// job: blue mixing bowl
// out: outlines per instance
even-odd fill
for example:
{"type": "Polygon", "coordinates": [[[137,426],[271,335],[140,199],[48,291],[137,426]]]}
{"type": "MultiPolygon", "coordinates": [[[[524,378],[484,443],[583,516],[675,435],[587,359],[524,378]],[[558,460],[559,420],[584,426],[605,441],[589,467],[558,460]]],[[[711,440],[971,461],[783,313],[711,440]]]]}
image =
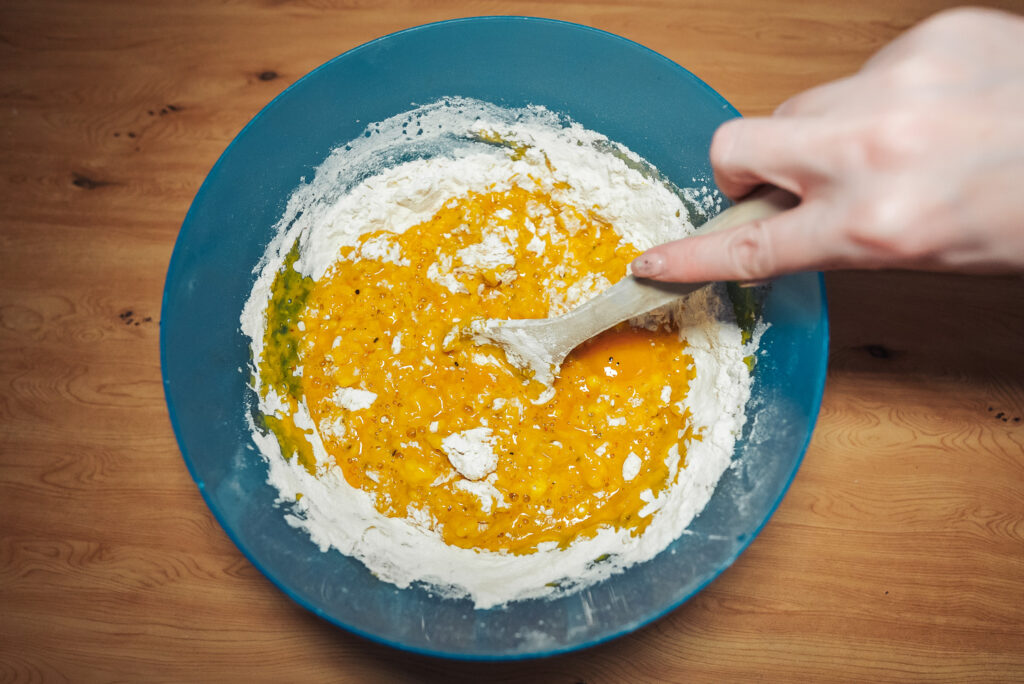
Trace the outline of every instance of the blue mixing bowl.
{"type": "Polygon", "coordinates": [[[267,466],[251,440],[246,420],[249,347],[239,328],[239,314],[254,282],[254,271],[293,190],[338,146],[360,135],[366,125],[446,96],[465,96],[511,107],[540,104],[630,147],[681,187],[711,176],[707,152],[714,129],[738,113],[708,86],[681,67],[634,42],[574,24],[520,17],[488,17],[441,22],[389,35],[345,53],[300,79],[261,111],[230,144],[202,185],[183,224],[169,267],[162,308],[161,355],[165,391],[173,426],[188,468],[218,521],[250,561],[293,600],[333,623],[371,639],[415,652],[466,659],[509,659],[554,654],[592,645],[630,632],[680,605],[730,565],[766,523],[794,476],[810,439],[823,391],[827,353],[827,319],[821,275],[803,273],[778,280],[766,293],[762,316],[770,326],[762,339],[744,435],[735,448],[734,467],[725,474],[707,507],[684,535],[656,557],[578,593],[550,600],[528,600],[481,612],[467,600],[443,599],[423,588],[400,589],[376,579],[362,564],[333,550],[322,554],[305,533],[287,525],[267,479],[267,466]]]}

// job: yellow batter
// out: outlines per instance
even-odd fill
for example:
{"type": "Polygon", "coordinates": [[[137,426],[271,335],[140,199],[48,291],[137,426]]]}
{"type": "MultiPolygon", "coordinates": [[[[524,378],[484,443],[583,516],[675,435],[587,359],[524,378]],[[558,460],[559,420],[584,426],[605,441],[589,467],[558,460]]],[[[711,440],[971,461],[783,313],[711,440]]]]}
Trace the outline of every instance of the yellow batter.
{"type": "MultiPolygon", "coordinates": [[[[372,494],[377,508],[385,516],[412,517],[436,530],[448,545],[530,554],[544,541],[563,546],[608,524],[641,533],[650,518],[640,512],[675,476],[664,456],[677,446],[682,468],[686,443],[693,437],[688,414],[674,407],[686,393],[694,368],[674,330],[649,331],[620,326],[576,350],[564,363],[551,401],[539,402],[543,388],[503,361],[503,352],[452,333],[480,318],[540,318],[569,305],[581,282],[615,283],[638,251],[621,243],[612,228],[584,209],[561,205],[541,191],[515,187],[505,192],[475,193],[450,200],[433,218],[400,234],[365,233],[356,245],[343,248],[335,265],[316,283],[296,275],[289,260],[275,282],[260,373],[266,387],[274,387],[293,407],[304,398],[324,445],[351,485],[372,494]],[[493,474],[469,487],[442,450],[445,436],[483,426],[490,428],[498,461],[493,474]],[[507,257],[488,267],[465,261],[486,241],[507,247],[507,257]],[[377,395],[368,408],[344,408],[338,389],[355,388],[377,395]],[[478,495],[483,486],[494,496],[478,495]]],[[[288,456],[295,452],[311,472],[314,467],[307,436],[283,413],[267,420],[288,456]]]]}

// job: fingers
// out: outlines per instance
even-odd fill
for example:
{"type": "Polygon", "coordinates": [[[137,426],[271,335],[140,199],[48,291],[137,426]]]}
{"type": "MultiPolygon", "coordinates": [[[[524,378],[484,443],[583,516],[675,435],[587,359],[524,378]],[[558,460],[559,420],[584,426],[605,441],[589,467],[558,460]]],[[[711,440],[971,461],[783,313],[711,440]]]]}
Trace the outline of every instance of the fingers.
{"type": "Polygon", "coordinates": [[[635,276],[665,281],[694,282],[726,280],[739,281],[759,281],[802,270],[816,270],[836,261],[835,245],[821,238],[815,218],[817,213],[812,206],[802,205],[772,217],[707,235],[682,239],[654,247],[638,257],[630,265],[635,276]]]}
{"type": "Polygon", "coordinates": [[[771,184],[802,196],[809,173],[815,168],[815,141],[822,137],[818,131],[821,125],[814,120],[801,119],[748,118],[731,120],[719,127],[712,140],[710,155],[716,184],[725,195],[734,199],[742,198],[758,185],[771,184]]]}

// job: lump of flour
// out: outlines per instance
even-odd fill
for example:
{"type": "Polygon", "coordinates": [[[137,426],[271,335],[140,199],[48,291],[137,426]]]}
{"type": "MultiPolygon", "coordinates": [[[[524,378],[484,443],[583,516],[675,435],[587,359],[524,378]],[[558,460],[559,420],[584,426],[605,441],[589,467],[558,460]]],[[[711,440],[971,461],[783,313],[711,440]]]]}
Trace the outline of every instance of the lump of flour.
{"type": "Polygon", "coordinates": [[[442,447],[452,466],[466,479],[474,481],[481,480],[496,470],[498,459],[491,441],[492,437],[491,430],[485,427],[479,427],[450,435],[442,440],[442,447]]]}

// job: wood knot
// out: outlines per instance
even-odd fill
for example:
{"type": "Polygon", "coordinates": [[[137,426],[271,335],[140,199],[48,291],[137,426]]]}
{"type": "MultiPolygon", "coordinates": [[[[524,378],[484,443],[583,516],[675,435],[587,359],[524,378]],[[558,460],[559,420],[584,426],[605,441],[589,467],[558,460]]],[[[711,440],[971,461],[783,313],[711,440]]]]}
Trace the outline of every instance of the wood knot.
{"type": "Polygon", "coordinates": [[[76,172],[72,172],[72,184],[77,187],[88,190],[92,190],[103,187],[113,185],[114,183],[107,181],[97,180],[76,172]]]}
{"type": "Polygon", "coordinates": [[[1020,416],[1014,416],[1004,411],[1000,411],[996,412],[996,409],[992,406],[988,406],[986,410],[990,413],[994,413],[993,417],[997,420],[1006,423],[1012,422],[1015,423],[1020,423],[1022,419],[1020,416]]]}
{"type": "Polygon", "coordinates": [[[144,323],[148,323],[152,322],[152,318],[149,316],[141,317],[137,321],[134,310],[128,309],[117,315],[126,326],[139,326],[144,323]]]}
{"type": "Polygon", "coordinates": [[[279,74],[275,71],[271,70],[266,70],[261,72],[258,76],[259,80],[264,81],[270,81],[278,78],[279,74]]]}
{"type": "Polygon", "coordinates": [[[869,344],[862,347],[872,358],[887,359],[892,358],[893,354],[892,351],[883,345],[875,344],[869,344]]]}

